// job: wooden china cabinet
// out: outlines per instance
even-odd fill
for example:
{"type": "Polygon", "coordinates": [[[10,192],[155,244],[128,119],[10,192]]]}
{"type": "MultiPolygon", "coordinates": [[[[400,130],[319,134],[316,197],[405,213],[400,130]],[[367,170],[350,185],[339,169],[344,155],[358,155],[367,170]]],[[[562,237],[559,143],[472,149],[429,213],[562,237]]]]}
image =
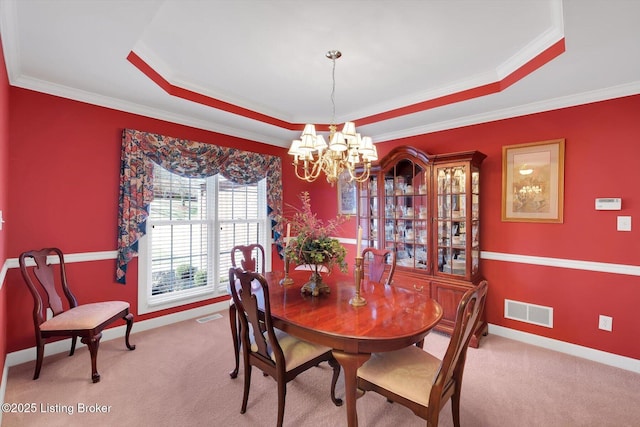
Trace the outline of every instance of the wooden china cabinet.
{"type": "MultiPolygon", "coordinates": [[[[449,334],[453,331],[458,303],[465,292],[482,280],[480,268],[480,217],[479,213],[480,195],[480,164],[486,156],[478,151],[474,151],[437,155],[426,154],[414,148],[406,146],[396,148],[372,167],[370,179],[357,185],[358,207],[357,211],[358,223],[363,229],[363,246],[394,249],[396,255],[397,265],[392,284],[427,293],[443,307],[443,318],[435,329],[449,334]]],[[[487,333],[486,317],[482,316],[470,345],[477,348],[481,336],[487,333]]]]}

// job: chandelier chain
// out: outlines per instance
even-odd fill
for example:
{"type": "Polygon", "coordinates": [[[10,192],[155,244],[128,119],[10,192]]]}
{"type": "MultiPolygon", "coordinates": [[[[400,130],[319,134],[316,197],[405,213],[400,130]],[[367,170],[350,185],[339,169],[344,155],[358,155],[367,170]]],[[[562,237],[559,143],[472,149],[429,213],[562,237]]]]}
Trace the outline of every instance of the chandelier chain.
{"type": "Polygon", "coordinates": [[[332,56],[332,89],[331,94],[332,110],[332,114],[331,125],[335,124],[336,109],[335,102],[335,89],[336,85],[335,76],[336,62],[336,58],[332,56]]]}

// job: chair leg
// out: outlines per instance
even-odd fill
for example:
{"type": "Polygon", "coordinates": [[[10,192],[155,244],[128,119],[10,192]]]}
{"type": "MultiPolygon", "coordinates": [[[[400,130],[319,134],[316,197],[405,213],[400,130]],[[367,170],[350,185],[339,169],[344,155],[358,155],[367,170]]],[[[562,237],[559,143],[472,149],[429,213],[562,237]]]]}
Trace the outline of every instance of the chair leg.
{"type": "Polygon", "coordinates": [[[278,412],[277,427],[282,427],[283,425],[284,412],[285,408],[286,388],[286,381],[282,380],[283,381],[278,381],[278,412]]]}
{"type": "Polygon", "coordinates": [[[460,427],[460,394],[456,392],[452,395],[451,399],[452,409],[453,421],[454,427],[460,427]]]}
{"type": "Polygon", "coordinates": [[[244,379],[244,383],[243,400],[241,409],[240,413],[245,414],[248,401],[250,387],[252,367],[247,363],[245,363],[244,368],[245,368],[244,379]]]}
{"type": "Polygon", "coordinates": [[[333,369],[333,374],[331,384],[331,399],[336,406],[342,406],[343,402],[342,399],[336,398],[335,390],[337,381],[339,376],[341,367],[339,363],[332,357],[328,362],[333,369]]]}
{"type": "Polygon", "coordinates": [[[72,338],[72,341],[69,356],[71,356],[74,354],[76,346],[77,341],[77,337],[75,334],[72,338]]]}
{"type": "Polygon", "coordinates": [[[135,350],[136,346],[135,345],[131,345],[129,340],[132,327],[133,323],[133,315],[132,313],[128,313],[124,318],[127,324],[126,329],[125,339],[126,347],[130,350],[135,350]]]}
{"type": "Polygon", "coordinates": [[[95,334],[97,335],[82,338],[80,341],[88,346],[91,358],[92,372],[92,382],[96,383],[100,381],[100,375],[97,371],[97,356],[99,345],[100,340],[102,336],[102,333],[95,334]]]}
{"type": "Polygon", "coordinates": [[[231,378],[236,378],[238,374],[239,370],[239,361],[240,339],[238,332],[237,319],[237,310],[234,304],[230,304],[229,309],[229,313],[230,327],[233,341],[234,349],[235,363],[235,367],[229,374],[231,378]]]}
{"type": "Polygon", "coordinates": [[[35,380],[39,378],[40,373],[43,361],[44,351],[44,344],[45,342],[43,338],[39,336],[38,335],[36,339],[37,343],[37,357],[35,370],[33,380],[35,380]]]}

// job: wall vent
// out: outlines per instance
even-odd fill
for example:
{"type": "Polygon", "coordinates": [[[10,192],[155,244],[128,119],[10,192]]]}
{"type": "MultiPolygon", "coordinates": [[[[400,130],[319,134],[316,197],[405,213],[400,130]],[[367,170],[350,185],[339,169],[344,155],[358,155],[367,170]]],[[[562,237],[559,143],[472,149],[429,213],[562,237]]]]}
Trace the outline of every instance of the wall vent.
{"type": "Polygon", "coordinates": [[[211,315],[196,319],[197,322],[200,323],[205,323],[214,320],[222,318],[223,316],[219,314],[213,314],[211,315]]]}
{"type": "Polygon", "coordinates": [[[553,328],[553,308],[527,303],[510,300],[505,299],[505,303],[504,314],[505,318],[516,320],[542,326],[550,328],[553,328]]]}

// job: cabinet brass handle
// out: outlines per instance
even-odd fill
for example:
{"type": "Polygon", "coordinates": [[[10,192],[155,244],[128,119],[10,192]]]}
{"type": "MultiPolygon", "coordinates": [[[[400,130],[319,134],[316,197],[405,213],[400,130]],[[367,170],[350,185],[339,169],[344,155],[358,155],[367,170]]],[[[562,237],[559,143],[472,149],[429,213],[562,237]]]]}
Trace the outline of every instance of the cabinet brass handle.
{"type": "Polygon", "coordinates": [[[413,285],[414,289],[415,290],[421,292],[423,291],[424,287],[423,285],[419,286],[415,284],[413,285]]]}

